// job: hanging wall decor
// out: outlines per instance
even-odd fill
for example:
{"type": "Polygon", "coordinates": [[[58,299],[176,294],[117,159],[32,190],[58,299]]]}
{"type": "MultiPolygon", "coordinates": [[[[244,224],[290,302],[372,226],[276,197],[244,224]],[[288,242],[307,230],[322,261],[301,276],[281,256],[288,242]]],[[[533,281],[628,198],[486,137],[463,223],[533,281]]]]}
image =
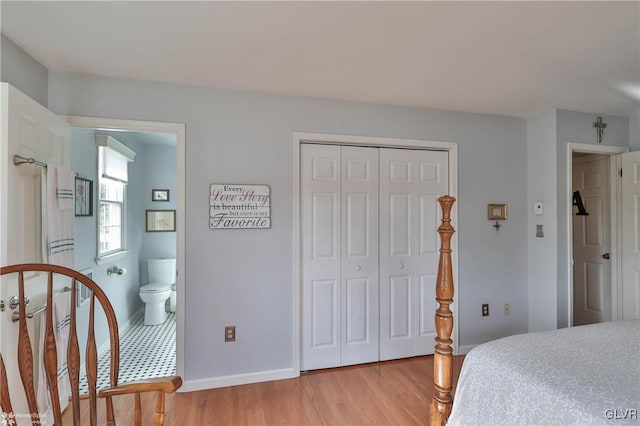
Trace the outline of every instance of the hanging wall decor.
{"type": "Polygon", "coordinates": [[[222,184],[210,184],[210,214],[209,225],[210,229],[263,229],[270,228],[270,187],[266,185],[222,184]]]}
{"type": "Polygon", "coordinates": [[[93,181],[76,176],[75,181],[75,216],[93,216],[93,181]]]}
{"type": "Polygon", "coordinates": [[[589,215],[586,211],[584,204],[579,191],[575,191],[573,194],[573,206],[577,207],[578,211],[575,215],[582,216],[587,216],[589,215]]]}

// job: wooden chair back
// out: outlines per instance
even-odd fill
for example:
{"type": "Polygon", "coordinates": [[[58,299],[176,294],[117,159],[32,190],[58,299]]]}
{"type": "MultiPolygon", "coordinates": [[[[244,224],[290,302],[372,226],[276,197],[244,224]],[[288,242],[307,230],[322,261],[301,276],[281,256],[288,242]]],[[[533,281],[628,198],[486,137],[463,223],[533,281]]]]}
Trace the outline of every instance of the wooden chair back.
{"type": "MultiPolygon", "coordinates": [[[[40,424],[40,412],[37,402],[34,372],[34,355],[29,334],[28,319],[33,315],[25,311],[25,277],[33,273],[47,273],[46,309],[41,315],[46,315],[43,351],[44,369],[46,376],[55,425],[62,425],[62,416],[60,404],[57,373],[58,369],[57,350],[54,329],[53,301],[54,297],[54,280],[63,279],[70,281],[70,325],[66,359],[71,392],[68,409],[72,410],[74,426],[87,424],[87,420],[82,421],[80,417],[80,401],[89,400],[89,424],[97,426],[97,399],[104,398],[106,405],[106,420],[99,424],[116,425],[112,397],[116,395],[129,394],[135,395],[136,405],[134,421],[128,420],[126,424],[141,424],[140,392],[157,391],[156,410],[153,424],[162,425],[164,420],[164,394],[175,392],[182,384],[181,378],[177,376],[125,384],[118,384],[120,351],[117,321],[112,306],[103,290],[90,278],[76,271],[62,266],[46,264],[20,264],[0,268],[0,276],[12,274],[17,275],[18,297],[18,313],[16,317],[19,329],[17,347],[18,367],[33,425],[40,424]],[[77,296],[80,283],[90,289],[88,327],[85,362],[89,394],[80,395],[80,351],[76,329],[77,323],[77,296]],[[96,300],[103,311],[109,328],[110,350],[109,373],[109,387],[97,390],[98,368],[98,357],[95,334],[96,300]]],[[[12,406],[4,360],[10,355],[0,353],[0,407],[8,422],[15,421],[15,414],[12,406]]]]}

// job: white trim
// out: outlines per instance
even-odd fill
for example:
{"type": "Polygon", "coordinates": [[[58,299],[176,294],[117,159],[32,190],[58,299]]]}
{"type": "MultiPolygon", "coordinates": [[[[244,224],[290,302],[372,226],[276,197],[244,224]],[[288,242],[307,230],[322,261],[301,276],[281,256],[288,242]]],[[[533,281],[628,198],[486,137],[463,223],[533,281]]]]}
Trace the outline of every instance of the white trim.
{"type": "Polygon", "coordinates": [[[294,378],[299,377],[299,373],[292,368],[284,369],[234,375],[208,378],[206,379],[190,380],[184,381],[182,386],[177,392],[181,393],[188,392],[233,386],[279,380],[294,378]]]}
{"type": "Polygon", "coordinates": [[[617,177],[619,166],[619,160],[615,155],[630,151],[628,147],[611,146],[576,143],[567,143],[567,152],[566,200],[567,204],[566,221],[567,235],[567,282],[569,294],[568,299],[568,326],[573,327],[573,241],[572,218],[573,207],[572,172],[573,166],[572,157],[574,152],[597,154],[605,154],[610,156],[610,214],[611,226],[610,230],[611,238],[611,269],[612,307],[611,314],[614,321],[618,319],[618,313],[619,281],[621,264],[618,254],[622,252],[619,247],[622,232],[618,218],[619,212],[618,206],[620,201],[620,181],[617,177]]]}
{"type": "Polygon", "coordinates": [[[134,162],[137,153],[113,137],[109,135],[103,134],[95,134],[96,145],[109,148],[124,156],[128,162],[134,162]]]}
{"type": "Polygon", "coordinates": [[[72,127],[87,128],[102,130],[118,130],[175,134],[177,142],[176,149],[177,172],[176,181],[177,194],[176,207],[177,264],[178,275],[176,280],[177,294],[176,319],[176,371],[178,375],[184,378],[185,366],[185,339],[186,329],[185,302],[186,298],[185,243],[185,216],[186,208],[185,203],[186,181],[186,128],[185,123],[156,122],[75,116],[67,116],[66,120],[72,127]]]}
{"type": "MultiPolygon", "coordinates": [[[[449,195],[457,198],[458,182],[458,158],[457,154],[458,144],[454,142],[362,136],[325,134],[317,133],[293,132],[293,222],[294,252],[293,285],[294,303],[292,320],[294,327],[293,349],[294,371],[300,372],[301,340],[301,274],[301,262],[300,183],[300,143],[310,143],[381,147],[423,149],[448,151],[449,169],[449,195]]],[[[453,274],[454,282],[457,283],[458,271],[458,252],[457,235],[459,231],[458,226],[458,203],[455,203],[452,209],[451,216],[456,232],[452,240],[452,250],[453,274]]],[[[452,336],[454,354],[458,354],[458,321],[454,321],[452,336]]],[[[454,314],[458,314],[458,298],[454,298],[451,308],[454,314]]]]}

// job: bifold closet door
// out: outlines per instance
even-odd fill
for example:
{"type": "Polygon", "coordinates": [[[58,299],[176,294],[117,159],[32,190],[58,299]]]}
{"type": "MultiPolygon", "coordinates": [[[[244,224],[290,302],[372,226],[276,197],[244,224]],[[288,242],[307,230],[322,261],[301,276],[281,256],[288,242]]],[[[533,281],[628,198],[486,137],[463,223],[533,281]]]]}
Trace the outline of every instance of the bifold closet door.
{"type": "Polygon", "coordinates": [[[369,362],[378,360],[378,154],[377,149],[303,144],[301,148],[301,174],[303,314],[302,358],[301,369],[306,370],[369,362]]]}
{"type": "Polygon", "coordinates": [[[434,352],[435,285],[438,261],[438,240],[437,229],[440,219],[437,198],[448,193],[448,152],[393,149],[380,149],[380,347],[380,359],[384,360],[430,354],[434,352]]]}

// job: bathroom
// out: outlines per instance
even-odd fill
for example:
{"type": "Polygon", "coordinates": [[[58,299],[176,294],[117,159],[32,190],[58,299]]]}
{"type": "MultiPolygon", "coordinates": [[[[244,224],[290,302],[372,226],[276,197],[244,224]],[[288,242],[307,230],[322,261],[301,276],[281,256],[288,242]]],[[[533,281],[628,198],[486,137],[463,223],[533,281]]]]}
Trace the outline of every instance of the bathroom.
{"type": "MultiPolygon", "coordinates": [[[[176,232],[175,232],[176,188],[176,138],[173,134],[71,128],[71,167],[77,173],[76,190],[80,184],[84,189],[87,205],[75,212],[76,270],[89,275],[104,289],[112,304],[118,320],[121,346],[120,382],[175,374],[175,327],[176,291],[175,291],[175,260],[177,254],[176,232]],[[98,160],[99,143],[124,154],[125,185],[113,193],[123,194],[111,199],[103,188],[102,195],[99,190],[99,164],[105,163],[98,160]],[[151,265],[152,281],[169,281],[171,278],[155,278],[158,266],[164,277],[172,276],[172,283],[160,282],[152,285],[154,291],[150,291],[149,263],[151,265]],[[115,201],[116,206],[101,201],[108,205],[99,210],[98,198],[115,201]]],[[[98,343],[98,356],[108,356],[108,332],[105,322],[96,322],[96,339],[98,343]]],[[[81,303],[78,309],[79,316],[88,315],[88,303],[81,303]]],[[[87,335],[80,320],[79,335],[87,335]]]]}

